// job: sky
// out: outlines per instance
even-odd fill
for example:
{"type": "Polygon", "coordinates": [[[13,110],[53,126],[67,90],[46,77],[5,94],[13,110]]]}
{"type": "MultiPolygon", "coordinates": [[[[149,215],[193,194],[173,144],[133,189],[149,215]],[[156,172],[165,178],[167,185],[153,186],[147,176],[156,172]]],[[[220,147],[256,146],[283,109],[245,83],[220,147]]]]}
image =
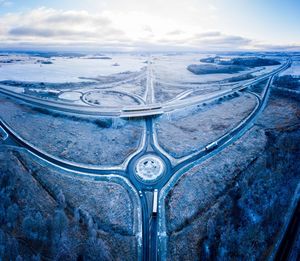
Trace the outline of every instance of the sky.
{"type": "Polygon", "coordinates": [[[0,49],[57,50],[74,50],[145,51],[184,50],[188,51],[201,50],[205,51],[242,50],[261,50],[296,51],[300,50],[300,0],[184,0],[180,1],[170,0],[80,0],[46,0],[0,0],[0,49]]]}

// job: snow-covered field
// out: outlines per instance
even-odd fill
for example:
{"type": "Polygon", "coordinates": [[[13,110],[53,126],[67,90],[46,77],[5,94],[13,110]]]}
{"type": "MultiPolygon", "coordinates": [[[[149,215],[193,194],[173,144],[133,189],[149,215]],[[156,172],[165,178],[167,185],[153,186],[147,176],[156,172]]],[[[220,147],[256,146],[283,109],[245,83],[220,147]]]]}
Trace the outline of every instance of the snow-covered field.
{"type": "Polygon", "coordinates": [[[47,111],[42,109],[34,108],[0,96],[0,117],[20,135],[24,139],[41,150],[60,159],[80,164],[102,166],[112,166],[122,164],[130,154],[137,150],[140,144],[143,133],[143,125],[141,121],[127,121],[117,118],[98,117],[97,119],[78,117],[73,117],[47,111]]]}
{"type": "Polygon", "coordinates": [[[281,75],[285,75],[300,76],[300,60],[295,60],[297,61],[293,61],[293,62],[290,68],[289,68],[280,74],[281,75]]]}
{"type": "MultiPolygon", "coordinates": [[[[186,55],[166,56],[158,56],[153,58],[153,65],[154,75],[158,80],[162,82],[173,83],[193,83],[191,84],[199,83],[204,84],[202,83],[221,81],[226,80],[230,78],[240,76],[246,74],[253,74],[254,76],[258,76],[262,74],[267,73],[273,70],[279,66],[263,66],[254,68],[250,68],[236,73],[213,73],[207,74],[197,75],[187,70],[187,67],[192,64],[205,65],[205,64],[210,65],[209,63],[200,62],[200,59],[210,57],[214,57],[217,55],[211,54],[184,54],[186,55]]],[[[226,59],[236,58],[240,56],[234,55],[225,56],[226,59]]]]}
{"type": "Polygon", "coordinates": [[[166,114],[156,120],[156,125],[158,141],[162,148],[175,158],[186,156],[200,149],[217,139],[236,126],[246,117],[250,114],[256,105],[256,100],[254,96],[249,94],[244,94],[221,102],[203,105],[196,108],[191,107],[189,109],[175,111],[174,113],[166,114]]]}
{"type": "Polygon", "coordinates": [[[6,80],[25,81],[54,82],[75,82],[84,81],[78,77],[90,77],[105,76],[126,71],[139,71],[144,65],[145,57],[134,55],[110,55],[111,59],[93,59],[89,56],[85,57],[52,57],[48,59],[26,55],[11,55],[9,56],[1,56],[0,61],[0,81],[6,80]],[[49,64],[44,64],[39,61],[48,62],[52,62],[49,64]],[[6,63],[9,59],[14,60],[10,63],[6,63]],[[115,66],[116,62],[119,66],[115,66]]]}
{"type": "Polygon", "coordinates": [[[203,75],[199,76],[194,74],[186,69],[188,65],[193,64],[200,64],[200,59],[208,55],[202,55],[196,54],[198,55],[193,55],[189,55],[167,56],[155,57],[153,60],[153,68],[155,77],[159,80],[163,82],[203,82],[220,80],[224,79],[229,75],[220,74],[216,76],[211,74],[203,75]]]}
{"type": "MultiPolygon", "coordinates": [[[[155,101],[162,103],[173,99],[179,95],[184,95],[185,99],[198,95],[202,95],[220,89],[229,88],[233,85],[271,71],[279,66],[269,66],[251,67],[241,66],[241,71],[233,73],[229,68],[229,73],[220,73],[227,70],[196,74],[188,70],[188,66],[194,64],[209,67],[213,64],[200,60],[207,57],[229,62],[232,58],[245,57],[237,54],[233,55],[200,54],[202,53],[169,55],[165,54],[155,54],[151,55],[135,54],[76,55],[58,54],[0,54],[0,83],[6,85],[4,88],[20,93],[42,98],[84,105],[121,106],[133,103],[125,100],[130,96],[142,103],[146,97],[147,89],[147,83],[150,78],[153,82],[155,101]],[[149,79],[147,62],[151,62],[151,72],[149,79]],[[87,93],[99,94],[99,90],[107,91],[92,97],[87,93]],[[88,97],[91,102],[83,102],[82,97],[88,97]],[[111,95],[111,91],[116,94],[116,99],[111,95]]],[[[268,58],[271,59],[284,60],[281,56],[268,58]]],[[[213,67],[219,67],[218,62],[214,62],[213,67]]]]}

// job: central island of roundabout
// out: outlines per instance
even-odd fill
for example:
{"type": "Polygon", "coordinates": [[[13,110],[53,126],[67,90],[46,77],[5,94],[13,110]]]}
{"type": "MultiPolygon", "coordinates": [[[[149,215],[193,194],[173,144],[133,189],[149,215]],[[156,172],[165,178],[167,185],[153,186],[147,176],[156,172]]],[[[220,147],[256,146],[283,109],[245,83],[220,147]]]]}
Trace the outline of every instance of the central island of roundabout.
{"type": "Polygon", "coordinates": [[[135,163],[134,173],[137,178],[143,182],[151,182],[156,181],[162,177],[162,176],[165,172],[166,168],[165,169],[165,164],[162,159],[157,156],[153,154],[145,154],[145,155],[138,159],[135,163]]]}

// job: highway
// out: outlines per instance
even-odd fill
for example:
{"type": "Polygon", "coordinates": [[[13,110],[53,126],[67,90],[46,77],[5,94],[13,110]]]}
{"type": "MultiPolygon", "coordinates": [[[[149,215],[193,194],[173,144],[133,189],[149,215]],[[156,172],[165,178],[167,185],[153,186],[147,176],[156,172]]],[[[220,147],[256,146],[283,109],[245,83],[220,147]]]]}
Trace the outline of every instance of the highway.
{"type": "MultiPolygon", "coordinates": [[[[275,75],[289,67],[291,63],[291,60],[288,60],[284,65],[280,67],[280,70],[276,70],[269,78],[264,90],[261,98],[257,95],[257,98],[259,102],[258,105],[247,118],[243,121],[235,128],[215,141],[213,141],[217,143],[217,147],[210,151],[205,150],[205,148],[200,150],[199,152],[176,165],[169,168],[167,172],[161,180],[159,180],[155,186],[159,191],[164,187],[171,178],[173,174],[177,172],[181,169],[190,164],[201,159],[205,160],[214,155],[234,142],[244,134],[252,125],[254,121],[263,110],[265,108],[270,90],[270,87],[273,81],[275,75]]],[[[158,235],[157,226],[157,222],[155,218],[155,224],[152,225],[152,231],[150,231],[150,237],[152,242],[151,246],[151,250],[156,250],[156,254],[152,253],[150,260],[157,260],[157,233],[158,235]]],[[[154,145],[153,138],[153,127],[151,127],[151,146],[154,150],[156,154],[161,156],[165,160],[166,164],[170,164],[169,159],[168,161],[163,153],[154,145]]],[[[241,86],[239,90],[243,90],[251,85],[247,85],[247,87],[243,87],[241,86]]],[[[181,177],[179,176],[175,179],[177,180],[181,177]]]]}
{"type": "Polygon", "coordinates": [[[154,97],[153,80],[152,63],[151,57],[150,57],[147,62],[148,66],[147,67],[147,75],[146,92],[146,104],[153,104],[154,102],[154,97]]]}
{"type": "MultiPolygon", "coordinates": [[[[127,178],[135,188],[139,195],[140,201],[142,207],[143,255],[143,260],[158,260],[158,225],[157,220],[162,217],[160,212],[157,216],[153,216],[149,211],[149,202],[146,196],[146,192],[153,192],[154,188],[160,192],[170,180],[179,170],[196,161],[204,160],[214,155],[231,144],[244,134],[252,125],[255,120],[262,111],[266,105],[271,85],[275,75],[289,67],[291,62],[289,59],[287,62],[269,74],[259,77],[243,85],[205,97],[197,98],[185,101],[176,100],[176,104],[172,102],[164,104],[154,104],[154,97],[153,80],[151,62],[148,61],[147,78],[146,104],[139,108],[135,107],[127,108],[107,108],[104,110],[94,107],[73,105],[62,103],[46,101],[41,99],[29,97],[11,92],[0,87],[0,93],[28,103],[37,106],[51,110],[56,110],[64,112],[93,116],[106,115],[132,118],[137,117],[144,117],[146,122],[146,137],[144,145],[139,152],[131,158],[125,171],[113,168],[106,170],[95,167],[80,166],[73,163],[63,161],[45,153],[33,146],[23,139],[9,126],[1,119],[0,125],[9,136],[4,143],[23,147],[39,157],[49,162],[66,170],[84,173],[104,175],[113,174],[127,178]],[[243,91],[252,85],[269,78],[261,97],[257,96],[258,104],[249,116],[245,119],[235,128],[216,140],[217,146],[208,152],[205,148],[200,148],[198,152],[185,159],[178,164],[172,165],[169,159],[156,145],[154,138],[155,133],[153,125],[153,117],[166,112],[183,108],[189,105],[211,100],[230,94],[237,91],[243,91]],[[135,164],[138,159],[145,154],[152,154],[161,158],[165,165],[165,174],[160,178],[152,182],[141,182],[135,175],[135,164]]],[[[178,180],[180,176],[175,178],[178,180]]]]}
{"type": "Polygon", "coordinates": [[[92,117],[102,116],[106,116],[130,118],[151,116],[160,115],[163,113],[170,112],[175,110],[184,108],[191,105],[207,102],[232,93],[238,91],[245,89],[252,85],[264,80],[281,71],[287,65],[284,64],[275,70],[271,72],[256,78],[244,84],[239,85],[230,89],[218,91],[207,95],[194,97],[184,100],[177,99],[163,104],[154,102],[153,76],[151,59],[148,62],[147,75],[146,98],[146,106],[142,105],[138,110],[138,106],[117,106],[107,107],[82,105],[67,103],[66,102],[52,101],[14,92],[7,89],[0,85],[0,93],[5,95],[25,102],[29,104],[47,109],[74,114],[84,115],[92,117]]]}
{"type": "MultiPolygon", "coordinates": [[[[148,153],[152,153],[157,155],[163,159],[166,165],[166,172],[163,177],[154,183],[141,185],[140,183],[137,184],[133,174],[130,178],[136,188],[141,191],[145,190],[145,191],[157,189],[160,191],[168,182],[174,173],[191,163],[202,158],[206,159],[216,154],[215,150],[209,151],[202,149],[196,154],[189,158],[174,166],[173,167],[168,159],[156,146],[154,142],[153,135],[154,135],[152,118],[146,118],[148,136],[145,145],[145,149],[141,153],[141,155],[148,153]]],[[[266,105],[268,93],[275,74],[269,78],[262,96],[262,98],[256,97],[259,101],[258,105],[248,117],[248,118],[243,121],[235,128],[228,133],[224,135],[216,141],[218,144],[218,150],[223,149],[231,144],[241,136],[250,126],[253,121],[266,105]]],[[[144,235],[147,239],[144,238],[144,243],[149,245],[150,252],[146,248],[144,250],[149,258],[144,260],[158,260],[157,252],[158,248],[157,231],[158,227],[157,222],[157,217],[151,217],[147,210],[147,213],[143,213],[144,235]]],[[[132,159],[130,171],[132,174],[135,160],[141,156],[137,154],[136,158],[132,159]]],[[[287,62],[286,67],[282,67],[282,71],[290,65],[287,62]]],[[[147,207],[142,209],[148,209],[147,207]]]]}

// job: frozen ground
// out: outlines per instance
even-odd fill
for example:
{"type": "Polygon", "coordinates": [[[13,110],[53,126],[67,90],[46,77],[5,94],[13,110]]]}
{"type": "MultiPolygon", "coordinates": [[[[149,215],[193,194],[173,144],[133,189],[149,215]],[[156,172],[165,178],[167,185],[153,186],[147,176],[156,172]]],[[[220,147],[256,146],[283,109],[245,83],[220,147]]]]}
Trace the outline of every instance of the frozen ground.
{"type": "Polygon", "coordinates": [[[143,133],[142,121],[128,121],[119,119],[105,118],[89,119],[62,115],[56,113],[52,114],[42,110],[37,110],[28,106],[19,104],[12,100],[6,99],[2,97],[0,101],[0,116],[5,121],[23,138],[30,143],[36,146],[44,151],[61,159],[77,163],[104,166],[117,165],[123,163],[128,156],[138,149],[143,133]]]}
{"type": "Polygon", "coordinates": [[[0,183],[1,189],[5,189],[7,194],[1,193],[0,209],[7,208],[14,209],[14,223],[5,229],[0,228],[1,244],[5,251],[0,255],[8,260],[14,260],[19,252],[25,260],[34,260],[34,256],[39,254],[41,259],[74,260],[81,256],[88,260],[132,260],[132,256],[138,256],[138,234],[140,230],[140,210],[135,192],[121,179],[100,177],[96,180],[92,178],[81,178],[71,173],[55,170],[46,165],[42,165],[34,158],[23,150],[15,148],[0,147],[0,183]],[[13,247],[17,246],[18,252],[10,245],[13,239],[13,247]]]}
{"type": "Polygon", "coordinates": [[[155,82],[154,84],[155,94],[155,101],[158,102],[165,102],[170,100],[174,98],[181,93],[188,90],[190,88],[185,87],[181,86],[183,87],[174,86],[162,83],[155,82]]]}
{"type": "Polygon", "coordinates": [[[167,260],[193,260],[196,256],[200,259],[215,259],[226,260],[239,259],[246,260],[250,259],[265,260],[272,250],[284,225],[285,215],[288,211],[297,186],[300,180],[299,163],[297,159],[300,155],[299,140],[300,135],[299,130],[300,119],[299,108],[299,101],[273,94],[270,103],[256,125],[238,141],[218,154],[201,164],[196,164],[184,174],[171,191],[165,201],[166,206],[168,249],[167,260]]]}
{"type": "Polygon", "coordinates": [[[263,81],[258,83],[252,86],[251,86],[250,90],[255,93],[261,96],[263,93],[265,86],[267,82],[267,80],[265,80],[263,81]]]}
{"type": "Polygon", "coordinates": [[[154,75],[159,81],[166,82],[176,82],[180,83],[185,82],[201,82],[201,83],[209,81],[213,81],[222,80],[229,76],[226,74],[217,74],[204,75],[198,76],[194,74],[186,69],[188,65],[195,63],[200,63],[199,60],[206,55],[201,55],[196,55],[179,56],[163,57],[157,57],[153,62],[153,67],[154,75]]]}
{"type": "Polygon", "coordinates": [[[256,99],[253,95],[247,94],[242,94],[238,97],[234,97],[229,100],[217,102],[212,104],[202,105],[195,109],[191,109],[190,114],[185,110],[181,112],[170,113],[162,116],[156,120],[157,135],[160,146],[172,156],[178,158],[188,155],[202,148],[211,142],[215,140],[227,132],[235,126],[248,115],[249,115],[256,105],[256,99]]]}
{"type": "MultiPolygon", "coordinates": [[[[158,251],[151,247],[151,254],[169,260],[266,260],[272,252],[286,221],[296,188],[299,183],[300,127],[299,93],[290,87],[299,79],[291,76],[293,68],[298,66],[296,57],[287,78],[275,78],[268,105],[255,121],[255,125],[231,145],[206,151],[204,156],[194,162],[184,160],[231,130],[244,120],[257,105],[257,99],[249,90],[261,95],[267,81],[262,82],[242,92],[238,91],[210,102],[201,102],[179,109],[175,106],[180,99],[186,102],[198,96],[205,96],[243,84],[254,77],[274,70],[278,66],[252,67],[237,73],[196,75],[187,70],[189,64],[206,64],[200,58],[217,56],[213,54],[184,54],[168,55],[155,53],[150,57],[138,54],[68,55],[49,54],[39,55],[0,55],[0,80],[10,80],[3,83],[6,89],[47,100],[90,106],[100,111],[102,106],[107,109],[112,106],[119,108],[122,115],[121,107],[145,105],[154,91],[155,102],[161,103],[162,109],[156,103],[154,110],[163,111],[167,102],[174,107],[174,111],[150,118],[87,117],[46,110],[0,94],[0,118],[25,140],[45,153],[75,165],[82,164],[86,167],[101,169],[96,171],[70,171],[60,165],[52,164],[20,147],[9,138],[4,141],[0,136],[0,260],[19,260],[17,252],[26,260],[139,260],[145,249],[157,240],[158,251]],[[158,214],[153,213],[154,191],[158,187],[158,214]],[[176,159],[169,162],[165,154],[160,152],[160,148],[176,159]]],[[[234,58],[254,56],[286,61],[286,54],[272,53],[229,53],[220,55],[225,63],[234,58]]]]}
{"type": "Polygon", "coordinates": [[[40,98],[48,100],[73,103],[83,105],[98,105],[110,107],[114,106],[119,107],[123,105],[142,103],[145,93],[146,86],[145,85],[145,80],[143,79],[134,79],[128,83],[120,83],[118,84],[114,83],[115,86],[104,87],[93,82],[86,84],[82,82],[78,83],[67,83],[57,84],[49,83],[21,82],[8,81],[0,83],[0,88],[21,94],[25,94],[28,96],[40,98]]]}
{"type": "MultiPolygon", "coordinates": [[[[263,66],[255,68],[249,68],[245,70],[239,72],[233,73],[213,73],[207,74],[197,75],[186,69],[190,64],[197,64],[203,66],[207,65],[208,67],[212,64],[201,62],[200,63],[200,59],[207,57],[214,57],[214,54],[206,55],[208,54],[189,54],[191,55],[164,56],[154,57],[153,62],[153,67],[154,75],[157,80],[162,82],[173,83],[205,83],[210,82],[223,81],[228,79],[246,74],[252,73],[257,76],[268,72],[279,66],[263,66]]],[[[240,57],[235,55],[234,55],[225,55],[227,59],[240,57]]]]}
{"type": "Polygon", "coordinates": [[[294,59],[294,60],[291,67],[285,71],[280,74],[281,75],[287,75],[298,76],[299,78],[300,74],[300,56],[298,59],[294,59]]]}
{"type": "MultiPolygon", "coordinates": [[[[239,65],[223,64],[204,62],[207,57],[214,57],[214,55],[200,54],[192,54],[188,55],[162,56],[153,57],[152,66],[154,72],[153,77],[153,81],[156,101],[161,103],[165,101],[171,100],[179,96],[185,92],[191,92],[180,99],[187,99],[191,97],[202,95],[215,91],[223,89],[231,89],[236,84],[253,79],[254,78],[270,72],[279,67],[278,65],[247,67],[243,65],[239,65]],[[193,73],[192,71],[196,72],[199,66],[202,73],[193,73]],[[195,67],[196,69],[190,69],[195,67]]],[[[231,61],[231,59],[246,59],[242,56],[232,55],[225,55],[221,57],[227,63],[231,61]]],[[[283,61],[282,57],[267,57],[263,61],[278,63],[283,61]]],[[[252,57],[247,59],[251,61],[252,57]]]]}
{"type": "Polygon", "coordinates": [[[53,63],[49,64],[42,64],[36,61],[41,60],[46,60],[43,58],[30,56],[28,55],[18,55],[6,59],[11,59],[12,63],[5,63],[2,61],[6,58],[1,55],[0,64],[0,81],[5,80],[26,81],[49,82],[79,82],[83,80],[78,77],[94,78],[100,75],[105,76],[112,74],[120,73],[126,71],[139,71],[144,65],[145,58],[137,55],[111,55],[111,59],[88,59],[85,57],[52,57],[48,59],[53,63]],[[120,66],[111,66],[117,62],[120,66]]]}
{"type": "MultiPolygon", "coordinates": [[[[139,96],[140,102],[145,99],[147,74],[146,76],[148,57],[137,54],[125,54],[87,55],[44,55],[44,57],[26,54],[10,55],[0,55],[0,79],[6,88],[16,92],[51,100],[57,100],[79,104],[83,104],[79,93],[83,94],[101,89],[126,93],[139,96]],[[117,63],[120,66],[111,66],[117,63]],[[59,91],[68,93],[59,93],[59,91]]],[[[217,56],[213,54],[186,54],[167,56],[158,53],[150,58],[153,71],[151,78],[153,82],[155,100],[161,103],[172,99],[186,91],[193,91],[187,98],[197,95],[202,95],[217,89],[230,88],[231,85],[274,70],[278,66],[264,66],[252,68],[244,67],[242,71],[234,73],[230,70],[226,73],[217,73],[197,75],[188,70],[188,66],[192,64],[201,65],[204,69],[213,64],[199,61],[203,58],[217,56]]],[[[113,105],[117,105],[118,101],[126,105],[131,104],[125,96],[120,100],[120,94],[116,101],[110,94],[106,97],[101,96],[103,106],[109,105],[111,99],[113,105]]],[[[101,105],[99,98],[95,97],[90,99],[90,104],[101,105]]],[[[222,59],[228,60],[241,56],[224,54],[222,59]]],[[[226,65],[220,65],[229,69],[226,65]]],[[[276,58],[281,61],[281,57],[276,58]]]]}
{"type": "Polygon", "coordinates": [[[11,54],[7,55],[0,56],[0,83],[2,88],[31,96],[49,100],[56,100],[84,105],[101,105],[110,107],[141,103],[146,91],[145,57],[138,55],[129,55],[122,54],[106,56],[58,56],[42,57],[31,55],[22,54],[15,55],[11,54]],[[81,98],[89,96],[90,102],[83,103],[81,98]],[[134,98],[130,97],[132,93],[134,97],[138,96],[139,102],[134,98]],[[99,90],[111,90],[111,92],[99,92],[99,90]],[[112,91],[116,95],[111,95],[112,91]],[[94,97],[89,94],[92,92],[94,97]],[[118,60],[118,66],[115,65],[118,60]]]}

